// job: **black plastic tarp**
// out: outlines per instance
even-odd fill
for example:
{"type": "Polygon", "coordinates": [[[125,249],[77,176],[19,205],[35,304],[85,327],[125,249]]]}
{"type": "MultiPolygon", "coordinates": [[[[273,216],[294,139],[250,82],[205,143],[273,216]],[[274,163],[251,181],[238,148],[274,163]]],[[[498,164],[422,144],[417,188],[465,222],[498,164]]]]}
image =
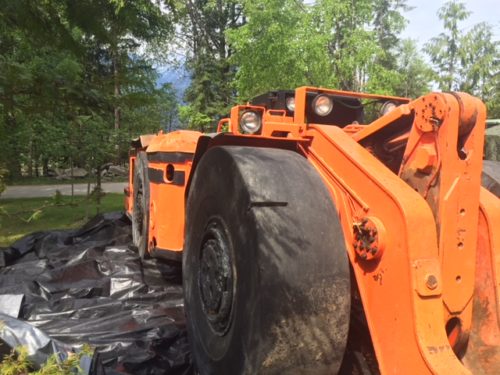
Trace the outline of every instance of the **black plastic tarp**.
{"type": "MultiPolygon", "coordinates": [[[[193,370],[185,328],[180,265],[156,259],[141,260],[132,246],[130,220],[122,213],[110,213],[97,216],[79,230],[39,232],[26,236],[8,248],[0,249],[0,339],[5,345],[0,345],[0,354],[5,354],[7,349],[22,345],[26,347],[33,362],[41,366],[51,354],[56,353],[62,359],[73,351],[77,351],[86,343],[95,348],[93,358],[84,358],[80,366],[89,374],[192,374],[193,370]]],[[[483,173],[483,185],[500,197],[500,162],[485,161],[483,173]]]]}
{"type": "Polygon", "coordinates": [[[32,361],[38,364],[43,363],[51,353],[57,352],[62,356],[74,350],[78,351],[85,342],[96,349],[86,372],[93,374],[192,374],[191,358],[185,330],[180,265],[155,259],[140,260],[136,251],[131,245],[130,223],[127,217],[121,213],[112,213],[97,216],[79,230],[42,232],[28,235],[8,248],[0,250],[0,317],[3,327],[0,331],[0,338],[10,347],[23,345],[28,348],[32,361]]]}

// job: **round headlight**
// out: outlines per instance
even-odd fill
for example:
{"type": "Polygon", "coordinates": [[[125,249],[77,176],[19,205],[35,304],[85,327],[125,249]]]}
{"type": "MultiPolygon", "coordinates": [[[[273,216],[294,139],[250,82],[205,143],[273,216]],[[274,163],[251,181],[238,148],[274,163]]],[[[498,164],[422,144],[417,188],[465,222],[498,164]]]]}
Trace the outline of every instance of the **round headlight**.
{"type": "Polygon", "coordinates": [[[292,96],[286,98],[286,106],[289,111],[293,112],[295,109],[295,98],[292,96]]]}
{"type": "Polygon", "coordinates": [[[252,111],[246,111],[241,115],[240,122],[240,126],[242,130],[244,133],[253,134],[257,133],[260,130],[262,122],[261,121],[261,117],[256,112],[252,111]]]}
{"type": "Polygon", "coordinates": [[[312,105],[314,110],[317,115],[322,116],[327,116],[332,111],[333,107],[333,102],[331,98],[325,95],[319,95],[314,98],[312,105]]]}
{"type": "Polygon", "coordinates": [[[397,107],[397,104],[391,101],[386,101],[382,106],[380,110],[380,115],[383,116],[387,114],[393,110],[397,107]]]}

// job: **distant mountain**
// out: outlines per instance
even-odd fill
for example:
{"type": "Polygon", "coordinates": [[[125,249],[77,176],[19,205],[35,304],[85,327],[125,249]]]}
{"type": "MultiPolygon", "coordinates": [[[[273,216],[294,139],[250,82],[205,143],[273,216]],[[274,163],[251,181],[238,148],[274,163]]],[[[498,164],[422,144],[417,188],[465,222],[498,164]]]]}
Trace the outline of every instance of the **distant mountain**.
{"type": "Polygon", "coordinates": [[[159,86],[165,83],[171,83],[176,93],[178,99],[182,104],[184,93],[190,83],[190,78],[188,73],[185,69],[183,65],[179,67],[163,67],[157,68],[160,74],[160,78],[158,79],[157,84],[159,86]]]}

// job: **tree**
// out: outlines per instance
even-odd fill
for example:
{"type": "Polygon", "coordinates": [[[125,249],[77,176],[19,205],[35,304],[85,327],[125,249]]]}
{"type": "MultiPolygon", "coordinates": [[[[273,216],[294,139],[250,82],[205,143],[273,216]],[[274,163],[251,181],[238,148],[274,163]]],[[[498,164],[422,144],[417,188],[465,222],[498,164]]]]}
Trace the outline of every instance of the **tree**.
{"type": "MultiPolygon", "coordinates": [[[[177,107],[165,89],[156,87],[157,76],[150,54],[142,53],[145,46],[152,41],[161,46],[159,39],[167,40],[172,30],[171,2],[165,2],[168,11],[163,11],[159,3],[150,1],[84,0],[76,2],[69,0],[58,0],[39,2],[24,0],[14,1],[0,0],[0,107],[3,115],[0,121],[0,144],[4,150],[0,164],[7,166],[11,177],[18,177],[22,172],[37,173],[40,165],[47,171],[49,166],[74,164],[85,167],[97,161],[110,161],[112,157],[108,151],[104,153],[105,157],[97,157],[95,152],[79,152],[88,146],[82,139],[92,139],[92,146],[100,150],[107,150],[109,142],[116,142],[115,155],[128,147],[128,140],[143,131],[137,116],[123,118],[122,113],[147,113],[145,118],[157,118],[156,130],[161,129],[160,113],[165,113],[165,105],[159,105],[159,101],[165,99],[170,109],[177,107]],[[75,138],[82,120],[88,125],[86,133],[75,138]],[[95,137],[88,138],[94,128],[99,131],[95,137]],[[130,132],[125,140],[121,127],[130,132]]],[[[147,127],[152,127],[149,121],[147,127]]]]}
{"type": "Polygon", "coordinates": [[[486,103],[489,111],[489,116],[497,116],[500,106],[498,91],[500,64],[500,42],[494,39],[491,25],[484,23],[480,23],[474,26],[467,32],[463,31],[459,23],[467,18],[470,14],[463,3],[453,1],[445,4],[439,11],[439,16],[443,23],[445,32],[434,38],[427,44],[426,50],[434,66],[435,77],[440,89],[448,91],[457,90],[464,91],[479,97],[486,103]]]}
{"type": "Polygon", "coordinates": [[[400,35],[406,26],[407,21],[402,12],[413,9],[407,5],[407,0],[373,0],[373,28],[377,44],[381,50],[376,54],[373,66],[370,70],[370,78],[367,83],[367,91],[385,93],[401,96],[418,97],[429,89],[430,71],[420,54],[414,42],[409,40],[401,40],[400,35]]]}
{"type": "MultiPolygon", "coordinates": [[[[497,70],[493,77],[491,84],[492,89],[492,93],[489,100],[487,101],[488,115],[489,118],[497,119],[500,118],[500,70],[497,70]]],[[[498,65],[498,59],[497,62],[498,65]]]]}
{"type": "Polygon", "coordinates": [[[416,98],[424,94],[430,90],[430,83],[432,79],[432,71],[420,55],[414,40],[407,40],[402,41],[398,46],[395,70],[398,72],[399,78],[394,88],[394,94],[405,97],[416,98]]]}
{"type": "Polygon", "coordinates": [[[373,2],[369,0],[363,0],[354,2],[346,0],[337,1],[331,0],[323,0],[317,2],[313,9],[315,16],[313,27],[317,28],[328,39],[327,48],[331,74],[328,80],[328,84],[341,89],[354,91],[367,90],[368,79],[374,79],[382,73],[384,68],[376,65],[377,58],[384,52],[377,43],[376,34],[374,30],[370,28],[373,17],[373,2]]]}
{"type": "Polygon", "coordinates": [[[451,1],[444,4],[438,12],[439,19],[443,21],[445,31],[438,36],[431,39],[431,41],[427,44],[425,49],[435,67],[436,73],[436,79],[441,89],[448,91],[459,89],[459,79],[458,75],[460,59],[460,42],[463,35],[458,22],[465,20],[471,13],[467,11],[464,3],[455,1],[451,1]]]}
{"type": "Polygon", "coordinates": [[[325,35],[320,34],[316,28],[309,27],[313,21],[313,14],[308,6],[304,5],[302,1],[288,0],[281,1],[273,0],[243,1],[244,9],[245,23],[237,29],[229,30],[227,34],[233,51],[231,61],[237,68],[235,87],[240,100],[246,100],[252,97],[270,90],[288,89],[303,85],[324,85],[328,79],[330,65],[326,53],[327,39],[325,35]]]}
{"type": "Polygon", "coordinates": [[[375,32],[377,43],[384,52],[378,58],[377,64],[381,64],[388,69],[396,69],[397,65],[397,58],[400,47],[401,41],[399,36],[406,26],[407,22],[406,18],[401,13],[412,9],[407,4],[407,0],[374,0],[373,5],[373,28],[375,32]]]}
{"type": "MultiPolygon", "coordinates": [[[[122,86],[126,84],[128,70],[126,66],[138,57],[137,53],[141,45],[155,41],[167,39],[172,29],[172,25],[169,13],[162,12],[159,3],[148,0],[123,1],[115,0],[83,0],[75,2],[68,1],[68,17],[85,33],[93,37],[97,45],[105,49],[110,60],[112,68],[114,105],[114,128],[119,130],[121,122],[121,110],[120,103],[122,92],[122,86]]],[[[172,5],[167,1],[167,6],[172,5]]]]}
{"type": "Polygon", "coordinates": [[[407,9],[406,1],[378,0],[363,0],[354,2],[347,0],[323,0],[310,4],[296,0],[255,0],[243,2],[245,23],[240,27],[227,32],[233,53],[231,61],[238,67],[235,82],[238,94],[241,99],[246,99],[266,91],[284,88],[292,88],[302,85],[326,86],[355,91],[364,90],[390,94],[394,93],[401,81],[401,72],[397,71],[397,53],[399,46],[398,33],[404,28],[405,20],[401,12],[407,9]]]}
{"type": "Polygon", "coordinates": [[[151,83],[153,87],[146,91],[127,93],[125,103],[136,103],[133,105],[125,105],[123,112],[123,126],[120,133],[121,141],[119,142],[120,146],[120,154],[125,158],[128,153],[130,140],[140,134],[149,133],[154,133],[160,130],[173,131],[178,125],[177,121],[178,111],[178,102],[175,91],[169,83],[165,84],[160,87],[155,86],[154,79],[151,83]],[[139,100],[143,103],[139,106],[136,104],[139,100]]]}
{"type": "MultiPolygon", "coordinates": [[[[184,99],[189,107],[181,111],[194,114],[188,118],[208,117],[212,119],[212,128],[215,124],[214,120],[225,113],[234,102],[234,94],[231,84],[234,76],[235,68],[230,64],[231,49],[227,41],[226,32],[239,26],[242,20],[242,8],[239,2],[232,0],[187,0],[178,10],[181,15],[179,42],[186,51],[185,63],[191,77],[191,83],[185,93],[184,99]]],[[[198,121],[191,126],[203,126],[198,121]]]]}
{"type": "Polygon", "coordinates": [[[494,37],[491,26],[486,23],[479,23],[463,36],[460,42],[460,64],[458,69],[459,77],[459,90],[469,92],[479,96],[488,101],[494,94],[495,88],[492,84],[494,75],[500,73],[500,45],[499,41],[494,41],[494,37]]]}

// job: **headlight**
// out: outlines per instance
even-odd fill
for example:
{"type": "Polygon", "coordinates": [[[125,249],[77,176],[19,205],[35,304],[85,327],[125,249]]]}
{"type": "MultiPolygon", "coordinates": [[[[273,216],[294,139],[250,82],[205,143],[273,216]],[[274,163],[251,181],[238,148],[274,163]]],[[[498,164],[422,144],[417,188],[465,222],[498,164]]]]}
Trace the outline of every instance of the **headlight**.
{"type": "Polygon", "coordinates": [[[260,117],[259,114],[253,111],[246,111],[244,112],[243,112],[240,118],[240,126],[243,132],[249,134],[254,134],[258,132],[260,130],[262,122],[260,117]]]}
{"type": "Polygon", "coordinates": [[[380,115],[383,116],[387,114],[393,110],[397,107],[397,104],[391,101],[386,101],[382,106],[380,110],[380,115]]]}
{"type": "Polygon", "coordinates": [[[313,109],[317,115],[322,116],[327,116],[332,110],[333,106],[333,102],[331,98],[326,95],[319,95],[314,98],[314,99],[312,103],[313,109]]]}
{"type": "Polygon", "coordinates": [[[293,112],[295,109],[295,98],[292,96],[286,98],[286,106],[289,111],[293,112]]]}

